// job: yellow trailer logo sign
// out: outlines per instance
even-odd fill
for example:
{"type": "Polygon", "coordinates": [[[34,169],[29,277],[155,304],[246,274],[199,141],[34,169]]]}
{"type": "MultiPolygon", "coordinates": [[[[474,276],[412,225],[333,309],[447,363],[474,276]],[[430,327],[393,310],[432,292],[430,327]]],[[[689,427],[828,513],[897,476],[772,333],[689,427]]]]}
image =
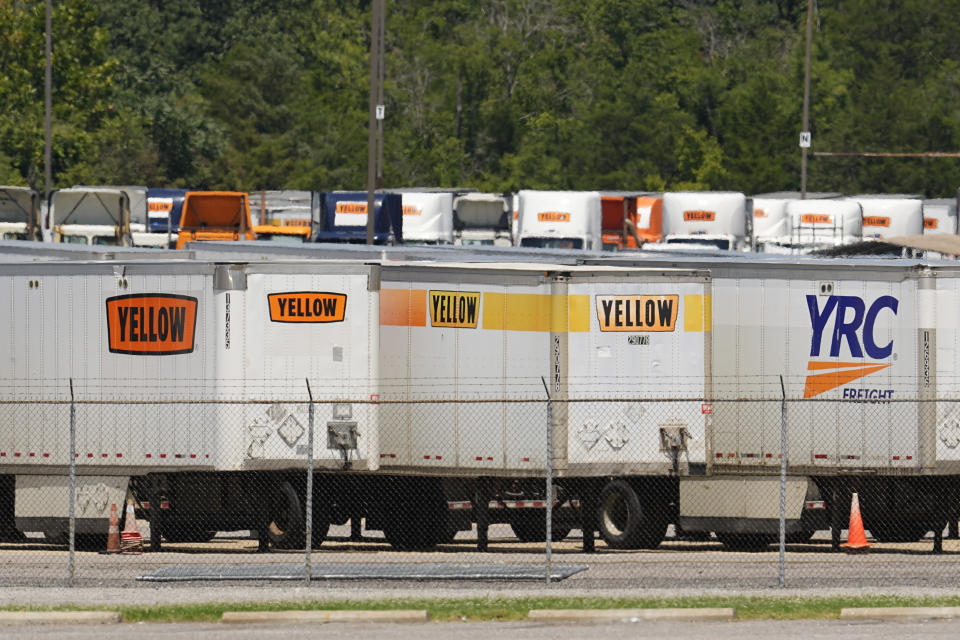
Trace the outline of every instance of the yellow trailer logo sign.
{"type": "Polygon", "coordinates": [[[173,294],[149,293],[117,296],[107,298],[106,305],[109,351],[113,353],[136,355],[170,355],[193,353],[197,315],[198,298],[173,294]]]}
{"type": "Polygon", "coordinates": [[[596,296],[596,309],[600,330],[605,332],[634,331],[666,332],[674,331],[679,308],[679,295],[630,295],[604,296],[596,296]]]}
{"type": "Polygon", "coordinates": [[[440,327],[477,328],[480,308],[480,292],[430,291],[431,326],[440,327]]]}
{"type": "Polygon", "coordinates": [[[323,292],[290,292],[268,294],[268,299],[271,321],[275,322],[296,323],[322,323],[339,322],[344,321],[346,301],[346,294],[323,292]]]}

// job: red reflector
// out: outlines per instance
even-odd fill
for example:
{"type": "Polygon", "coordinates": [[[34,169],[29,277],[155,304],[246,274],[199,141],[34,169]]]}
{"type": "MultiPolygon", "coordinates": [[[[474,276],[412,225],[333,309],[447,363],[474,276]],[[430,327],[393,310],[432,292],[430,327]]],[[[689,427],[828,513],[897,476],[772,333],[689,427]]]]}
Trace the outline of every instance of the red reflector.
{"type": "Polygon", "coordinates": [[[181,454],[175,454],[175,458],[179,459],[184,457],[183,456],[182,454],[181,454]]]}
{"type": "Polygon", "coordinates": [[[50,456],[50,454],[48,453],[43,453],[43,457],[45,458],[49,458],[50,456]]]}
{"type": "Polygon", "coordinates": [[[442,456],[438,455],[434,457],[438,460],[441,460],[442,458],[442,456]]]}
{"type": "Polygon", "coordinates": [[[429,460],[430,458],[430,456],[429,455],[425,455],[422,457],[426,460],[429,460]]]}
{"type": "Polygon", "coordinates": [[[29,457],[35,457],[35,453],[34,452],[30,452],[29,455],[29,457]]]}
{"type": "Polygon", "coordinates": [[[152,458],[152,454],[148,453],[144,455],[146,456],[144,457],[148,458],[152,458]]]}
{"type": "Polygon", "coordinates": [[[718,458],[723,458],[723,454],[721,453],[717,453],[716,456],[718,458]]]}
{"type": "Polygon", "coordinates": [[[827,455],[825,454],[815,454],[815,459],[827,459],[827,455]]]}
{"type": "Polygon", "coordinates": [[[122,458],[123,456],[123,454],[121,453],[117,453],[116,456],[118,458],[122,458]]]}
{"type": "Polygon", "coordinates": [[[87,456],[89,458],[93,458],[94,456],[94,454],[92,453],[88,453],[87,456]]]}
{"type": "Polygon", "coordinates": [[[906,456],[906,460],[912,460],[912,456],[906,456]]]}
{"type": "Polygon", "coordinates": [[[166,458],[167,454],[163,453],[161,453],[160,456],[160,458],[166,458]]]}
{"type": "Polygon", "coordinates": [[[100,455],[104,458],[107,458],[108,456],[108,454],[107,453],[103,453],[100,455]]]}
{"type": "Polygon", "coordinates": [[[771,458],[773,457],[772,453],[767,453],[765,457],[767,458],[771,458]]]}
{"type": "Polygon", "coordinates": [[[530,458],[529,457],[525,457],[521,459],[525,462],[530,462],[530,458]]]}
{"type": "Polygon", "coordinates": [[[195,454],[190,454],[190,458],[193,459],[194,459],[198,456],[195,454]]]}
{"type": "Polygon", "coordinates": [[[482,456],[477,456],[476,459],[477,461],[481,461],[483,460],[482,456]]]}

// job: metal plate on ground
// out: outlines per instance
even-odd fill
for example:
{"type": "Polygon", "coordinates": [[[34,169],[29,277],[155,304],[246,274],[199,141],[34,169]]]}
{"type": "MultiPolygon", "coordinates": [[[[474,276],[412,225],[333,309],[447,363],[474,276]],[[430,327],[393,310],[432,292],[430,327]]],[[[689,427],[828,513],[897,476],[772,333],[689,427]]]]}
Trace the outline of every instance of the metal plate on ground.
{"type": "MultiPolygon", "coordinates": [[[[312,580],[387,580],[420,581],[477,580],[506,581],[543,581],[545,576],[545,566],[537,564],[464,564],[442,563],[377,563],[373,564],[312,564],[310,575],[312,580]]],[[[303,581],[307,578],[304,564],[276,563],[272,564],[188,564],[165,566],[151,573],[139,576],[136,580],[163,582],[186,581],[275,580],[303,581]]],[[[587,566],[554,564],[551,573],[551,580],[557,582],[587,569],[587,566]]]]}

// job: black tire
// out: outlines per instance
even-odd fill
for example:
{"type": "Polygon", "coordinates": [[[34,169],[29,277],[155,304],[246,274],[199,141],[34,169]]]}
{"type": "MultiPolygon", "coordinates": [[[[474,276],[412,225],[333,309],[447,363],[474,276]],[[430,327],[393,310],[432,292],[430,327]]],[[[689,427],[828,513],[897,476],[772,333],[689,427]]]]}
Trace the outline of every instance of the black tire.
{"type": "MultiPolygon", "coordinates": [[[[515,536],[523,543],[542,543],[546,541],[546,523],[544,514],[519,514],[510,524],[515,536]]],[[[551,539],[555,542],[561,541],[568,536],[572,528],[568,525],[563,525],[553,522],[551,528],[551,539]]]]}
{"type": "Polygon", "coordinates": [[[923,538],[926,533],[935,527],[921,523],[899,522],[894,523],[888,522],[868,522],[864,526],[878,542],[887,543],[897,543],[916,542],[923,538]]]}
{"type": "Polygon", "coordinates": [[[632,485],[622,479],[615,479],[608,483],[600,493],[597,518],[599,531],[608,546],[619,549],[656,548],[663,540],[668,524],[664,509],[659,509],[649,500],[643,503],[632,485]]]}
{"type": "Polygon", "coordinates": [[[323,543],[329,531],[330,523],[329,519],[325,511],[317,502],[316,498],[317,494],[315,492],[312,516],[311,540],[312,548],[319,548],[323,543]]]}
{"type": "Polygon", "coordinates": [[[770,534],[732,533],[722,533],[716,532],[715,534],[719,541],[730,550],[741,551],[757,551],[762,550],[777,540],[778,536],[770,534]]]}
{"type": "Polygon", "coordinates": [[[305,517],[304,512],[299,494],[289,481],[283,481],[272,494],[269,506],[270,510],[270,522],[267,528],[268,541],[277,549],[301,549],[305,547],[305,517]]]}
{"type": "Polygon", "coordinates": [[[408,479],[397,479],[384,494],[379,504],[382,514],[382,523],[384,536],[393,548],[400,551],[425,551],[434,549],[443,540],[449,529],[446,519],[446,505],[440,483],[428,482],[418,482],[408,479]]]}

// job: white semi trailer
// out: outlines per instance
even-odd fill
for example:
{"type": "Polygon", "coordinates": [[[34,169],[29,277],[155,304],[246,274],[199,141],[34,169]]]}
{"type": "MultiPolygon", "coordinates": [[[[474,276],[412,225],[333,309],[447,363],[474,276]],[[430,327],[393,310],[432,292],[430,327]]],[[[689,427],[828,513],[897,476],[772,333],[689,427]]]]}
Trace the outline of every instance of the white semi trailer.
{"type": "Polygon", "coordinates": [[[37,192],[27,187],[5,186],[0,186],[0,240],[41,240],[40,211],[40,202],[37,192]]]}
{"type": "MultiPolygon", "coordinates": [[[[612,505],[633,490],[612,478],[637,473],[649,474],[661,493],[669,495],[678,460],[662,450],[663,434],[703,436],[698,400],[703,396],[704,273],[566,266],[559,273],[542,264],[500,266],[365,264],[358,261],[237,264],[159,259],[130,262],[19,262],[0,265],[0,291],[23,312],[0,319],[10,358],[0,381],[0,466],[17,529],[61,536],[66,527],[69,401],[71,390],[77,399],[78,495],[84,495],[77,531],[100,536],[106,529],[108,504],[122,502],[128,491],[149,505],[153,529],[169,540],[202,540],[218,530],[255,529],[276,546],[303,544],[304,431],[307,411],[301,380],[310,380],[318,400],[317,424],[329,434],[318,439],[313,455],[318,467],[315,543],[321,541],[328,523],[361,517],[401,548],[433,546],[473,520],[492,521],[490,501],[516,508],[501,516],[524,538],[535,539],[544,525],[523,506],[541,505],[548,424],[555,438],[553,457],[566,503],[582,495],[589,505],[605,494],[612,505]],[[682,377],[686,394],[669,417],[629,403],[633,393],[675,395],[682,377]],[[552,424],[547,418],[543,381],[557,400],[576,398],[578,403],[555,405],[552,424]],[[608,407],[593,401],[600,394],[625,400],[608,407]],[[651,365],[662,372],[637,385],[651,365]],[[629,341],[629,334],[650,331],[646,338],[629,341]]],[[[672,515],[659,508],[648,513],[649,527],[609,533],[612,545],[658,544],[672,515]]]]}
{"type": "MultiPolygon", "coordinates": [[[[709,247],[724,250],[749,250],[749,237],[747,230],[749,211],[746,196],[739,192],[704,192],[666,192],[663,196],[663,244],[665,249],[674,250],[684,246],[709,247]]],[[[647,249],[657,249],[661,247],[651,246],[647,249]]]]}

